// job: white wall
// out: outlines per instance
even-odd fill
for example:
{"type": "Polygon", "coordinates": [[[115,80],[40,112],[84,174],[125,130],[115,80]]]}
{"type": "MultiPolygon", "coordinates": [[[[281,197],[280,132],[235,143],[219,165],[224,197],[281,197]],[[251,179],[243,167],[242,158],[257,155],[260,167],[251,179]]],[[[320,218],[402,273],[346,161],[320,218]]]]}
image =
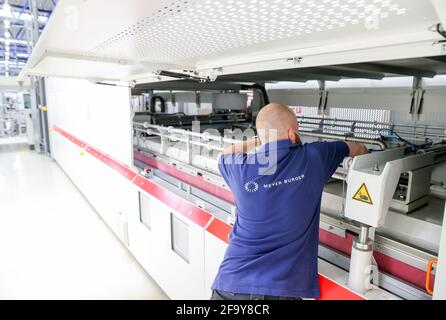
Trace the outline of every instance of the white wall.
{"type": "Polygon", "coordinates": [[[130,103],[130,89],[125,87],[98,85],[85,80],[53,78],[46,79],[47,102],[49,109],[49,120],[50,126],[55,125],[106,153],[129,166],[133,165],[132,144],[132,117],[130,103]]]}

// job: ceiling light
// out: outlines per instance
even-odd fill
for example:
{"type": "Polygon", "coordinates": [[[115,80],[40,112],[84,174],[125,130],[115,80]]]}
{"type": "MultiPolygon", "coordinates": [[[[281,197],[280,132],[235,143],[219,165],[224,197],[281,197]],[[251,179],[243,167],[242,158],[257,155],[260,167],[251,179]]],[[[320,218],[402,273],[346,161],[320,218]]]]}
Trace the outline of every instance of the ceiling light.
{"type": "Polygon", "coordinates": [[[11,8],[9,4],[5,1],[5,4],[3,6],[3,10],[5,13],[9,13],[11,12],[11,8]]]}

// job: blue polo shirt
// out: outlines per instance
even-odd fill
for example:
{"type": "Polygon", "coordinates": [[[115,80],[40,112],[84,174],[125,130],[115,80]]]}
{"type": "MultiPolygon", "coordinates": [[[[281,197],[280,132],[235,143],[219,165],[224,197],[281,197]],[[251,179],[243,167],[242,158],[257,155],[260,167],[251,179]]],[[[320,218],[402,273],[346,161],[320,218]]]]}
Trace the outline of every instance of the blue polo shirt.
{"type": "Polygon", "coordinates": [[[288,141],[284,140],[265,145],[257,154],[233,154],[220,157],[219,166],[221,173],[235,197],[237,217],[229,239],[229,244],[212,289],[234,293],[309,298],[319,298],[317,258],[318,254],[320,206],[323,188],[344,158],[349,155],[348,145],[343,142],[319,142],[301,145],[295,145],[288,141]]]}

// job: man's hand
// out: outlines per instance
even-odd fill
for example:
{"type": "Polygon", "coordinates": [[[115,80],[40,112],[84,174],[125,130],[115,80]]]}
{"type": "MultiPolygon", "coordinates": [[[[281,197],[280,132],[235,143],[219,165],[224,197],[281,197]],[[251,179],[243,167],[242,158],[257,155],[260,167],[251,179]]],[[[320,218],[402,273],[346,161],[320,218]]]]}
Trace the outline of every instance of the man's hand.
{"type": "Polygon", "coordinates": [[[255,149],[260,143],[259,139],[257,137],[250,140],[236,144],[230,146],[222,150],[222,151],[219,155],[219,156],[229,154],[242,153],[244,154],[249,152],[255,149]]]}
{"type": "Polygon", "coordinates": [[[369,152],[369,151],[365,146],[364,144],[360,143],[350,142],[346,142],[346,143],[348,146],[350,151],[350,155],[349,156],[353,158],[353,157],[361,155],[368,154],[369,152]]]}

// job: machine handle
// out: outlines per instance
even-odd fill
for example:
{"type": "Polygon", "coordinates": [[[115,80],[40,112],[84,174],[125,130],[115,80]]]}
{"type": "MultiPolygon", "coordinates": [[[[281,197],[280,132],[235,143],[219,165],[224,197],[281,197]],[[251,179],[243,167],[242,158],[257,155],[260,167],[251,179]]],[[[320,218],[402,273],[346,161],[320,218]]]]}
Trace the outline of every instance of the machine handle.
{"type": "Polygon", "coordinates": [[[433,269],[433,265],[436,264],[437,264],[438,260],[436,259],[431,259],[428,264],[427,266],[426,275],[426,279],[425,288],[428,294],[433,295],[433,289],[430,288],[431,278],[431,272],[433,269]]]}

